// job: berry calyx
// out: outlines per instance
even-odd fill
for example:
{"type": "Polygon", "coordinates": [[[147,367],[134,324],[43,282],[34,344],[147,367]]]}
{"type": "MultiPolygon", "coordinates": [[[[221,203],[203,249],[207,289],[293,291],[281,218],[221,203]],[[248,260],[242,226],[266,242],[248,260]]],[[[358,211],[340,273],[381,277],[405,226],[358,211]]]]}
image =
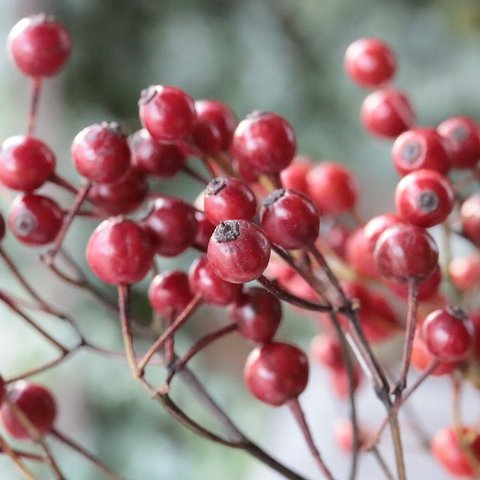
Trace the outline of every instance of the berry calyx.
{"type": "Polygon", "coordinates": [[[258,347],[249,354],[244,370],[244,379],[250,392],[261,401],[274,406],[280,406],[295,398],[303,392],[308,382],[309,370],[308,359],[305,353],[296,346],[278,342],[271,342],[258,347]]]}

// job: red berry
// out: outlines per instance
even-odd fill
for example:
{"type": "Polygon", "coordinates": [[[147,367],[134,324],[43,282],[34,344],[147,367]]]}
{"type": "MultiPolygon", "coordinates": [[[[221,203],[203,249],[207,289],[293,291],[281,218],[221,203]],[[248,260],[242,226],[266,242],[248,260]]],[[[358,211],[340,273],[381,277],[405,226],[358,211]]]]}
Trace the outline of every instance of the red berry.
{"type": "MultiPolygon", "coordinates": [[[[433,455],[448,472],[454,475],[469,477],[475,476],[475,471],[470,460],[464,451],[459,440],[458,435],[454,428],[450,427],[446,427],[436,432],[433,438],[431,446],[433,455]]],[[[461,433],[473,455],[478,461],[480,458],[480,437],[477,432],[472,429],[462,428],[461,433]]]]}
{"type": "Polygon", "coordinates": [[[184,310],[193,298],[193,294],[190,289],[188,275],[181,271],[166,271],[155,276],[150,285],[148,293],[149,302],[155,310],[167,318],[177,315],[184,310]]]}
{"type": "Polygon", "coordinates": [[[242,285],[228,282],[220,278],[213,270],[208,261],[206,255],[195,260],[192,264],[189,271],[189,279],[191,290],[197,294],[201,294],[204,301],[211,304],[225,306],[234,302],[239,298],[242,290],[242,285]]]}
{"type": "Polygon", "coordinates": [[[313,200],[317,206],[321,214],[331,214],[336,215],[351,210],[356,204],[358,193],[358,185],[351,171],[342,166],[332,162],[323,162],[310,170],[306,178],[308,194],[313,200]]]}
{"type": "MultiPolygon", "coordinates": [[[[337,420],[334,425],[334,433],[336,441],[340,448],[347,453],[352,452],[354,444],[354,435],[352,423],[350,419],[345,418],[337,420]]],[[[358,437],[359,445],[360,450],[367,445],[369,434],[359,426],[359,439],[358,437]]]]}
{"type": "Polygon", "coordinates": [[[395,141],[392,148],[392,157],[394,165],[400,175],[405,175],[415,170],[424,169],[434,170],[445,175],[450,167],[449,158],[449,154],[446,148],[444,139],[438,133],[434,128],[415,128],[402,133],[395,141]]]}
{"type": "Polygon", "coordinates": [[[345,258],[350,265],[354,268],[357,273],[364,276],[373,278],[378,277],[378,270],[373,255],[370,242],[365,235],[364,228],[359,228],[348,237],[345,248],[345,258]]]}
{"type": "Polygon", "coordinates": [[[102,123],[90,125],[78,133],[73,141],[71,149],[72,159],[75,167],[80,174],[93,182],[104,183],[110,183],[118,180],[126,173],[130,166],[130,151],[126,136],[118,123],[114,122],[102,122],[102,123]]]}
{"type": "Polygon", "coordinates": [[[204,204],[205,213],[212,224],[216,225],[224,220],[242,219],[251,220],[256,212],[257,204],[256,197],[246,182],[235,178],[227,177],[218,177],[211,180],[205,189],[204,204]]]}
{"type": "Polygon", "coordinates": [[[23,18],[11,29],[8,39],[9,49],[13,59],[18,68],[25,74],[32,77],[52,76],[58,73],[62,68],[68,59],[72,48],[70,37],[62,24],[56,21],[52,16],[48,16],[44,14],[39,14],[23,18]]]}
{"type": "Polygon", "coordinates": [[[279,326],[282,316],[281,304],[279,300],[265,289],[258,287],[252,287],[245,290],[232,307],[229,315],[230,321],[235,322],[240,333],[246,338],[259,343],[265,343],[271,341],[275,334],[279,326]]]}
{"type": "Polygon", "coordinates": [[[3,142],[0,151],[0,182],[9,188],[16,190],[28,192],[36,189],[45,183],[55,170],[56,162],[55,155],[47,145],[41,141],[33,137],[17,135],[9,138],[3,142]]]}
{"type": "Polygon", "coordinates": [[[286,249],[301,249],[313,244],[318,237],[320,222],[319,214],[313,202],[305,194],[291,190],[280,189],[270,193],[263,203],[260,213],[260,224],[270,241],[286,249]]]}
{"type": "Polygon", "coordinates": [[[176,87],[156,85],[142,91],[139,106],[140,119],[143,127],[147,129],[151,136],[157,141],[170,142],[174,142],[184,139],[192,133],[196,116],[195,105],[193,99],[184,91],[176,87]]]}
{"type": "Polygon", "coordinates": [[[154,252],[150,237],[144,232],[142,228],[132,221],[117,217],[102,222],[95,230],[90,237],[86,250],[87,261],[90,267],[99,278],[106,283],[114,285],[130,285],[143,279],[151,268],[154,252]]]}
{"type": "Polygon", "coordinates": [[[463,116],[461,117],[453,117],[442,122],[437,129],[439,133],[445,140],[449,155],[450,164],[452,168],[461,169],[467,169],[474,168],[477,164],[480,157],[480,139],[476,122],[472,119],[468,117],[463,116]]]}
{"type": "Polygon", "coordinates": [[[177,256],[189,247],[193,245],[197,230],[197,225],[195,217],[195,211],[193,207],[179,198],[169,197],[164,196],[156,198],[153,205],[153,209],[144,222],[144,226],[151,236],[156,245],[156,252],[160,255],[170,257],[177,256]]]}
{"type": "Polygon", "coordinates": [[[426,228],[434,226],[444,221],[448,217],[452,210],[454,205],[454,192],[452,187],[447,178],[435,171],[431,170],[417,170],[407,175],[401,179],[397,186],[395,194],[395,199],[396,207],[400,217],[404,220],[412,224],[426,228]]]}
{"type": "MultiPolygon", "coordinates": [[[[15,407],[19,409],[28,420],[39,435],[44,435],[52,430],[57,414],[57,408],[55,399],[50,391],[40,384],[19,381],[15,383],[12,389],[8,391],[7,398],[15,407]]],[[[0,412],[0,416],[4,427],[11,436],[18,439],[31,439],[32,437],[29,431],[17,417],[14,410],[10,407],[8,403],[3,402],[0,412]]]]}
{"type": "Polygon", "coordinates": [[[244,371],[245,382],[250,392],[257,398],[263,402],[276,406],[282,405],[301,394],[307,386],[309,373],[308,359],[305,353],[296,346],[278,342],[271,342],[258,347],[249,354],[244,371]]]}
{"type": "Polygon", "coordinates": [[[213,156],[221,151],[222,147],[222,137],[220,132],[216,125],[206,120],[198,118],[194,124],[192,132],[192,142],[205,156],[213,156]]]}
{"type": "Polygon", "coordinates": [[[394,76],[396,69],[396,59],[393,50],[385,43],[378,39],[372,38],[363,38],[352,43],[345,52],[344,66],[347,73],[354,82],[363,87],[378,87],[390,81],[394,76]]]}
{"type": "Polygon", "coordinates": [[[363,103],[361,111],[361,119],[364,126],[369,132],[375,135],[388,138],[394,138],[413,126],[415,115],[408,99],[405,94],[397,90],[389,88],[376,91],[367,96],[363,103]]]}
{"type": "Polygon", "coordinates": [[[438,249],[433,239],[424,228],[408,224],[404,224],[387,228],[378,239],[374,252],[374,256],[379,272],[384,276],[400,283],[404,283],[411,279],[420,280],[427,277],[433,272],[437,265],[438,259],[438,249]]]}
{"type": "Polygon", "coordinates": [[[346,252],[346,248],[348,240],[353,231],[349,228],[341,224],[336,224],[331,226],[331,227],[326,233],[322,234],[322,238],[326,243],[333,251],[337,255],[341,258],[345,260],[346,252]]]}
{"type": "Polygon", "coordinates": [[[447,308],[436,310],[428,315],[422,326],[422,337],[429,351],[438,358],[441,362],[451,362],[464,360],[467,356],[472,346],[473,342],[474,329],[471,321],[463,310],[459,307],[447,307],[447,308]]]}
{"type": "Polygon", "coordinates": [[[54,241],[62,225],[64,215],[62,210],[55,201],[48,197],[31,193],[16,197],[11,206],[8,215],[8,225],[13,234],[18,240],[26,245],[33,246],[38,246],[45,245],[54,241]]]}
{"type": "Polygon", "coordinates": [[[312,166],[311,161],[305,157],[296,157],[291,165],[280,172],[281,181],[283,188],[297,191],[302,193],[307,194],[307,184],[306,177],[312,166]]]}
{"type": "Polygon", "coordinates": [[[181,170],[184,165],[186,160],[185,156],[177,146],[172,144],[159,143],[151,137],[147,130],[141,129],[133,134],[129,139],[132,157],[132,165],[146,174],[163,178],[170,178],[174,176],[181,170]]]}
{"type": "Polygon", "coordinates": [[[217,226],[209,242],[207,253],[209,262],[215,272],[225,280],[234,283],[243,283],[254,280],[264,272],[269,262],[271,246],[264,232],[255,224],[246,220],[229,220],[221,223],[217,226]]]}
{"type": "Polygon", "coordinates": [[[272,174],[280,172],[292,162],[296,149],[296,140],[293,128],[283,117],[271,112],[253,112],[240,122],[234,133],[231,146],[231,154],[244,168],[258,174],[272,174]]]}
{"type": "Polygon", "coordinates": [[[147,196],[148,192],[148,183],[146,178],[140,171],[135,168],[131,167],[122,177],[114,182],[108,184],[98,183],[94,184],[89,192],[89,199],[97,206],[110,215],[117,215],[130,213],[137,209],[143,202],[147,196]]]}
{"type": "MultiPolygon", "coordinates": [[[[421,332],[417,330],[414,339],[412,347],[411,364],[420,371],[426,370],[431,364],[435,358],[429,351],[424,342],[421,335],[421,332]]],[[[441,376],[446,375],[452,372],[456,369],[458,364],[455,362],[441,362],[433,371],[430,375],[437,376],[441,376]]]]}
{"type": "Polygon", "coordinates": [[[472,290],[480,285],[480,254],[475,253],[468,256],[460,257],[456,257],[449,263],[449,274],[450,278],[457,288],[463,291],[468,291],[472,290]]]}
{"type": "Polygon", "coordinates": [[[480,193],[476,193],[467,198],[462,204],[460,211],[460,216],[464,234],[471,242],[477,246],[480,246],[480,193]]]}
{"type": "MultiPolygon", "coordinates": [[[[348,399],[350,390],[348,374],[345,365],[332,371],[330,376],[331,384],[333,391],[339,398],[344,399],[348,399]]],[[[356,391],[360,385],[362,377],[360,369],[357,363],[353,363],[353,383],[354,391],[356,391]]]]}
{"type": "MultiPolygon", "coordinates": [[[[442,274],[438,264],[429,276],[423,279],[419,282],[417,295],[418,301],[425,301],[430,299],[438,293],[442,278],[442,274]]],[[[408,299],[408,286],[404,283],[396,283],[393,281],[389,281],[388,285],[396,295],[404,299],[408,299]]]]}
{"type": "Polygon", "coordinates": [[[195,107],[198,117],[199,118],[212,124],[217,128],[220,133],[221,139],[221,149],[226,150],[229,148],[237,122],[235,115],[227,105],[219,101],[203,99],[195,101],[195,107]]]}
{"type": "Polygon", "coordinates": [[[337,339],[328,334],[320,334],[314,337],[310,345],[310,354],[313,359],[320,364],[332,369],[336,369],[341,368],[344,364],[342,354],[341,347],[337,339]]]}
{"type": "Polygon", "coordinates": [[[373,252],[377,241],[380,236],[387,228],[403,223],[403,222],[398,215],[391,213],[384,213],[386,214],[379,215],[373,218],[368,222],[365,225],[363,229],[364,235],[368,242],[370,250],[373,252]]]}

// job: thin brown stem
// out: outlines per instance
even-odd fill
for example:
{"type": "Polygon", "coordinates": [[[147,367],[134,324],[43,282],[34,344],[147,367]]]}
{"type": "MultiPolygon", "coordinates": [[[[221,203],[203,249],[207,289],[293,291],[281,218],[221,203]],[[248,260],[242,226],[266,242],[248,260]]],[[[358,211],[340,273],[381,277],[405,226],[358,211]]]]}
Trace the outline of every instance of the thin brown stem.
{"type": "Polygon", "coordinates": [[[137,364],[132,331],[131,327],[130,308],[130,286],[118,286],[119,312],[120,317],[122,334],[124,341],[124,345],[128,363],[130,367],[133,376],[138,378],[139,372],[137,364]]]}
{"type": "Polygon", "coordinates": [[[334,478],[324,461],[315,443],[313,438],[302,408],[297,397],[290,400],[287,404],[300,428],[310,451],[319,468],[325,477],[329,480],[333,480],[334,478]]]}
{"type": "Polygon", "coordinates": [[[49,181],[51,182],[62,188],[68,192],[74,195],[78,195],[78,189],[67,180],[59,175],[55,172],[50,176],[49,181]]]}
{"type": "Polygon", "coordinates": [[[19,452],[11,448],[5,439],[0,435],[0,445],[1,451],[7,455],[13,462],[15,464],[26,480],[35,480],[33,473],[24,465],[23,460],[23,455],[19,452]]]}
{"type": "Polygon", "coordinates": [[[388,480],[396,480],[386,462],[383,456],[377,447],[372,447],[371,451],[378,463],[384,474],[388,480]]]}
{"type": "Polygon", "coordinates": [[[205,186],[209,184],[209,180],[207,179],[201,174],[186,164],[182,167],[182,171],[200,183],[205,186]]]}
{"type": "Polygon", "coordinates": [[[42,77],[32,77],[32,87],[30,104],[30,108],[28,117],[27,128],[27,136],[33,136],[35,132],[36,122],[38,114],[39,104],[41,93],[42,81],[42,77]]]}

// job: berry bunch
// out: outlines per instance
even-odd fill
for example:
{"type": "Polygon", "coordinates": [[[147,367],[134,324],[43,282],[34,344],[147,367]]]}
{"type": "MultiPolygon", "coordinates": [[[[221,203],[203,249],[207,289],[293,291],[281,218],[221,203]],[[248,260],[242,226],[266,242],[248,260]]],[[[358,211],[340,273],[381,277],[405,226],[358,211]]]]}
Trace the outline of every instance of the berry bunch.
{"type": "MultiPolygon", "coordinates": [[[[346,51],[345,68],[352,81],[371,90],[361,109],[361,119],[369,133],[392,140],[392,162],[401,178],[394,193],[396,212],[382,212],[365,223],[358,214],[359,187],[352,171],[334,162],[315,163],[298,155],[294,127],[277,113],[255,111],[238,122],[229,106],[216,100],[196,100],[179,87],[154,84],[141,92],[139,103],[139,130],[128,136],[117,121],[103,121],[85,127],[72,141],[71,159],[83,183],[77,187],[60,175],[52,148],[35,136],[40,92],[44,79],[61,71],[72,47],[66,28],[47,15],[37,15],[21,20],[10,33],[9,51],[17,67],[32,80],[32,98],[26,134],[5,139],[0,150],[0,182],[4,188],[20,192],[9,208],[6,224],[0,216],[1,238],[9,231],[26,247],[44,247],[37,260],[62,280],[90,294],[117,315],[124,342],[124,357],[135,380],[174,417],[196,434],[220,444],[244,450],[291,480],[304,478],[268,454],[246,436],[211,397],[187,364],[195,355],[230,333],[253,345],[244,367],[244,383],[255,398],[272,406],[288,405],[324,478],[336,478],[317,448],[299,399],[309,381],[309,358],[302,348],[276,336],[285,305],[293,306],[320,331],[311,344],[311,359],[329,371],[334,394],[350,405],[351,419],[338,421],[335,433],[339,446],[351,453],[351,478],[355,478],[360,454],[374,453],[387,478],[396,478],[377,447],[387,425],[393,438],[397,477],[406,480],[407,472],[398,412],[429,376],[451,375],[455,409],[458,413],[461,387],[465,381],[478,386],[480,350],[480,305],[475,294],[479,290],[480,196],[473,191],[479,177],[480,141],[478,125],[468,117],[449,118],[436,127],[415,127],[413,109],[406,94],[390,86],[397,67],[393,49],[376,38],[356,41],[346,51]],[[81,269],[78,254],[67,251],[63,241],[78,216],[90,218],[96,225],[85,248],[88,266],[103,283],[117,287],[118,303],[97,289],[81,269]],[[205,304],[226,307],[225,324],[195,341],[183,354],[176,353],[175,337],[205,304]],[[171,399],[170,392],[177,377],[202,398],[224,429],[220,435],[194,420],[171,399]],[[375,434],[367,433],[357,414],[355,393],[365,373],[387,414],[375,434]],[[147,339],[140,339],[134,327],[140,324],[130,313],[131,289],[149,276],[148,298],[154,314],[165,319],[161,331],[148,327],[147,339]],[[196,204],[160,193],[150,179],[170,179],[187,174],[200,184],[196,204]],[[376,345],[397,336],[403,340],[403,357],[396,372],[387,373],[376,352],[376,345]],[[199,253],[188,271],[159,269],[158,257],[177,257],[192,249],[199,253]],[[471,255],[453,258],[450,242],[455,235],[470,241],[471,255]],[[50,182],[72,194],[71,205],[62,207],[47,187],[50,182]],[[439,251],[431,227],[444,229],[445,251],[439,266],[439,251]],[[161,363],[166,378],[161,383],[151,374],[161,363]],[[411,363],[423,373],[412,383],[409,373],[411,363]]],[[[29,297],[26,303],[0,289],[0,300],[59,351],[59,359],[0,383],[1,423],[10,436],[39,444],[45,455],[14,450],[1,434],[0,449],[12,459],[26,478],[31,478],[27,462],[43,462],[59,478],[65,478],[45,439],[48,434],[75,449],[111,479],[119,476],[54,426],[57,404],[49,390],[25,379],[58,365],[76,350],[87,347],[94,354],[112,353],[96,345],[78,326],[74,318],[40,295],[2,248],[0,254],[29,297]],[[68,324],[79,338],[75,347],[68,347],[47,332],[34,316],[38,309],[68,324]]],[[[438,432],[432,440],[432,453],[452,475],[480,476],[479,432],[456,415],[453,424],[438,432]]]]}

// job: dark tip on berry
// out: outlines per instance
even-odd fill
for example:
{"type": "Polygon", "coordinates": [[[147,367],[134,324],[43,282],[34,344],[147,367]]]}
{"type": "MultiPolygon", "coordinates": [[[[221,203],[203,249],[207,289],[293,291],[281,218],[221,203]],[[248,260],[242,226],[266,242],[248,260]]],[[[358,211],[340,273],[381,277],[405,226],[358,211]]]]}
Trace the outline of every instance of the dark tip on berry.
{"type": "Polygon", "coordinates": [[[239,222],[235,220],[226,220],[228,221],[221,222],[216,228],[213,235],[214,239],[219,243],[225,243],[233,241],[239,237],[240,231],[239,222]]]}
{"type": "Polygon", "coordinates": [[[205,194],[209,196],[215,195],[225,188],[227,184],[226,179],[222,177],[217,177],[213,179],[208,183],[208,184],[205,191],[205,194]]]}
{"type": "Polygon", "coordinates": [[[114,121],[105,121],[101,123],[101,126],[113,134],[120,137],[125,137],[127,136],[122,126],[118,122],[114,121]]]}
{"type": "Polygon", "coordinates": [[[406,143],[403,148],[401,152],[401,159],[410,164],[415,163],[420,155],[421,151],[421,144],[417,141],[411,141],[413,142],[406,143]]]}
{"type": "Polygon", "coordinates": [[[285,195],[286,191],[285,189],[278,189],[273,191],[265,198],[265,199],[263,203],[263,208],[268,208],[285,195]]]}
{"type": "Polygon", "coordinates": [[[457,305],[450,305],[446,307],[447,312],[454,317],[459,319],[460,320],[464,321],[468,319],[468,315],[467,314],[463,308],[457,305]]]}
{"type": "Polygon", "coordinates": [[[15,218],[15,230],[19,235],[24,236],[28,236],[34,229],[36,225],[35,219],[30,213],[26,213],[15,218]]]}
{"type": "Polygon", "coordinates": [[[156,96],[157,92],[157,87],[155,86],[151,86],[147,88],[142,90],[140,96],[139,102],[138,102],[140,106],[145,105],[148,103],[156,96]]]}
{"type": "Polygon", "coordinates": [[[430,213],[436,210],[439,206],[439,200],[438,196],[434,191],[426,190],[420,194],[418,201],[419,208],[426,213],[430,213]]]}

